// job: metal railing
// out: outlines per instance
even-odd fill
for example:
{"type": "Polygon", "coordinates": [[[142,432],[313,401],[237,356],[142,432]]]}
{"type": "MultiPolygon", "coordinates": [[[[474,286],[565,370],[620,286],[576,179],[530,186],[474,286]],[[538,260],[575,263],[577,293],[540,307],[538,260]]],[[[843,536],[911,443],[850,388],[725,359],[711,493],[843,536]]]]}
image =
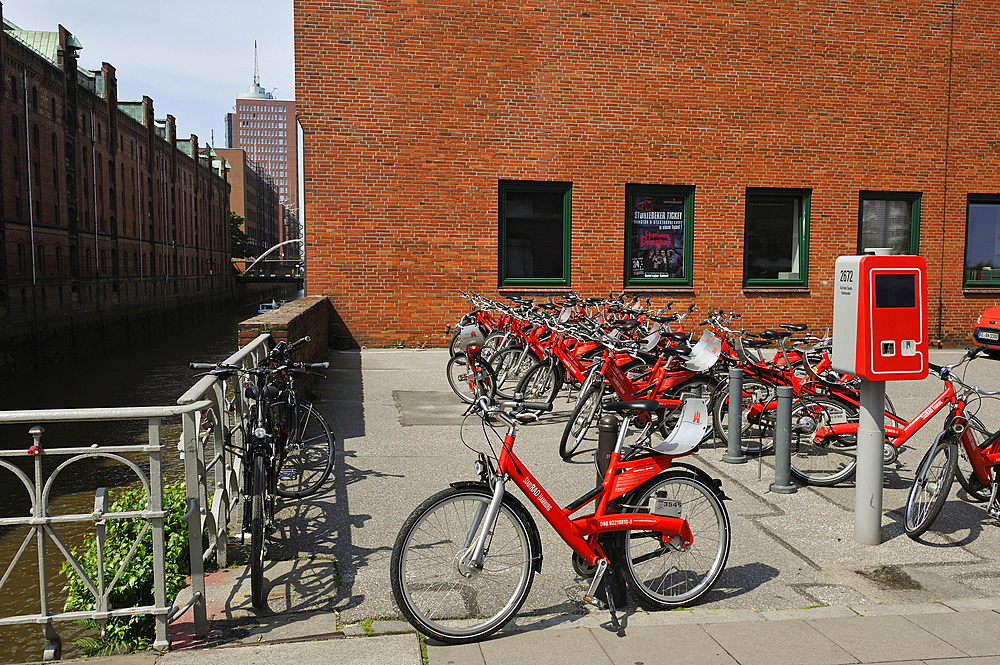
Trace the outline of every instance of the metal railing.
{"type": "MultiPolygon", "coordinates": [[[[192,599],[205,598],[204,564],[215,554],[220,567],[227,565],[226,551],[230,513],[241,520],[240,483],[243,471],[241,455],[232,453],[243,447],[243,427],[248,411],[248,405],[239,379],[235,374],[230,380],[210,375],[204,377],[178,399],[180,405],[211,403],[201,418],[194,410],[183,415],[182,445],[184,454],[186,495],[189,509],[189,540],[191,559],[192,599]],[[208,547],[204,549],[201,534],[208,532],[208,547]],[[202,423],[207,426],[204,432],[199,429],[202,423]],[[209,456],[209,440],[213,451],[209,456]]],[[[223,362],[227,364],[254,367],[268,354],[271,335],[264,333],[223,362]]],[[[205,602],[195,602],[193,608],[195,638],[204,639],[209,631],[205,602]]]]}
{"type": "MultiPolygon", "coordinates": [[[[31,542],[35,540],[38,558],[39,609],[37,613],[0,617],[0,625],[41,624],[46,641],[43,660],[55,660],[61,658],[61,641],[53,622],[91,619],[102,624],[112,617],[147,614],[155,616],[154,649],[163,650],[169,647],[167,625],[192,607],[195,637],[207,638],[208,627],[205,603],[205,562],[215,555],[219,566],[225,566],[230,513],[240,509],[241,456],[232,452],[242,446],[241,427],[248,406],[236,378],[227,381],[206,375],[180,398],[175,406],[0,411],[0,424],[30,424],[34,444],[27,450],[0,451],[0,468],[11,472],[25,488],[31,501],[29,515],[0,518],[0,527],[29,526],[28,533],[0,579],[0,591],[8,581],[31,542]],[[166,598],[163,469],[162,420],[180,416],[183,425],[180,444],[184,461],[192,588],[192,601],[180,609],[166,598]],[[148,502],[145,511],[109,512],[106,490],[99,487],[93,513],[53,515],[51,497],[55,482],[70,466],[100,458],[113,461],[130,469],[147,494],[148,502]],[[109,582],[100,563],[96,579],[91,579],[78,558],[57,531],[59,525],[93,523],[98,563],[103,561],[104,533],[107,520],[136,519],[146,520],[132,547],[109,582]],[[42,443],[43,423],[147,421],[148,443],[45,448],[42,443]],[[109,598],[149,531],[153,540],[154,605],[133,607],[110,607],[109,598]],[[94,597],[93,609],[69,612],[54,610],[49,580],[50,540],[94,597]],[[46,475],[42,461],[56,457],[65,459],[46,475]],[[148,473],[132,458],[139,454],[148,457],[148,473]],[[22,457],[22,466],[33,467],[33,477],[14,461],[22,457]],[[203,546],[203,534],[207,534],[208,546],[203,546]]],[[[267,354],[270,335],[263,334],[224,362],[252,366],[267,354]]]]}

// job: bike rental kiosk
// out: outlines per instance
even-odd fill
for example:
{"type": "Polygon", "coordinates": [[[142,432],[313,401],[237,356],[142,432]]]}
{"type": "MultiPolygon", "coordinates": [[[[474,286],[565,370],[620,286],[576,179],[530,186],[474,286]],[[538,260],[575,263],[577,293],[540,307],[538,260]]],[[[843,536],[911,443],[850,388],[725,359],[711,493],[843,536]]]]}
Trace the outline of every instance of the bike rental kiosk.
{"type": "Polygon", "coordinates": [[[927,303],[926,262],[923,257],[887,255],[889,250],[876,249],[874,255],[838,257],[835,264],[832,365],[834,370],[861,377],[861,396],[857,451],[855,510],[855,540],[861,544],[880,545],[882,509],[885,381],[921,380],[928,375],[927,303]]]}

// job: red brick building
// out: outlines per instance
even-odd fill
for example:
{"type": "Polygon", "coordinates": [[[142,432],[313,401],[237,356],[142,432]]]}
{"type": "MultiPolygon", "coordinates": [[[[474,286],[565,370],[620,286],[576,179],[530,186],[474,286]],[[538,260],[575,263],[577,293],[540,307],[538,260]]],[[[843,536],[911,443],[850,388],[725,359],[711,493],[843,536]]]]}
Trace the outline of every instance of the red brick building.
{"type": "Polygon", "coordinates": [[[977,313],[1000,298],[1000,219],[998,136],[1000,33],[995,4],[986,0],[744,3],[681,0],[673,3],[473,2],[327,3],[295,0],[297,103],[303,129],[308,291],[328,297],[357,340],[370,345],[441,340],[440,332],[466,305],[456,291],[472,289],[487,295],[621,292],[741,312],[748,329],[793,320],[822,330],[831,324],[834,258],[876,245],[925,256],[929,266],[931,338],[964,343],[977,313]]]}

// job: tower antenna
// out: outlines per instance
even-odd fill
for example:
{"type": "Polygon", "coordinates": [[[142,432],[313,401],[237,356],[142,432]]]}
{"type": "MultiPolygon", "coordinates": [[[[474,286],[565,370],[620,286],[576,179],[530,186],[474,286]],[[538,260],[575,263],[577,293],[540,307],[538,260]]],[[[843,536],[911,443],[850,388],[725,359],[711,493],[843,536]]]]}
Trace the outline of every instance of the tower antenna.
{"type": "Polygon", "coordinates": [[[254,46],[255,51],[254,56],[254,84],[259,87],[259,75],[258,66],[257,47],[257,43],[255,39],[254,46]]]}

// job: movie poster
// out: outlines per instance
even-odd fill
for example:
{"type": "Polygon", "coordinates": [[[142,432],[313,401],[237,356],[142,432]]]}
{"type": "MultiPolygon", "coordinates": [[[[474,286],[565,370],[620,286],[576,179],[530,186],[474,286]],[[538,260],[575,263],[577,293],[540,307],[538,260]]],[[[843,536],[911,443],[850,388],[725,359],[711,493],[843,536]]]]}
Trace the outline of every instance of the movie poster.
{"type": "Polygon", "coordinates": [[[660,279],[681,279],[685,277],[684,255],[685,231],[685,197],[676,195],[635,195],[632,201],[630,228],[630,248],[631,278],[660,279]]]}

